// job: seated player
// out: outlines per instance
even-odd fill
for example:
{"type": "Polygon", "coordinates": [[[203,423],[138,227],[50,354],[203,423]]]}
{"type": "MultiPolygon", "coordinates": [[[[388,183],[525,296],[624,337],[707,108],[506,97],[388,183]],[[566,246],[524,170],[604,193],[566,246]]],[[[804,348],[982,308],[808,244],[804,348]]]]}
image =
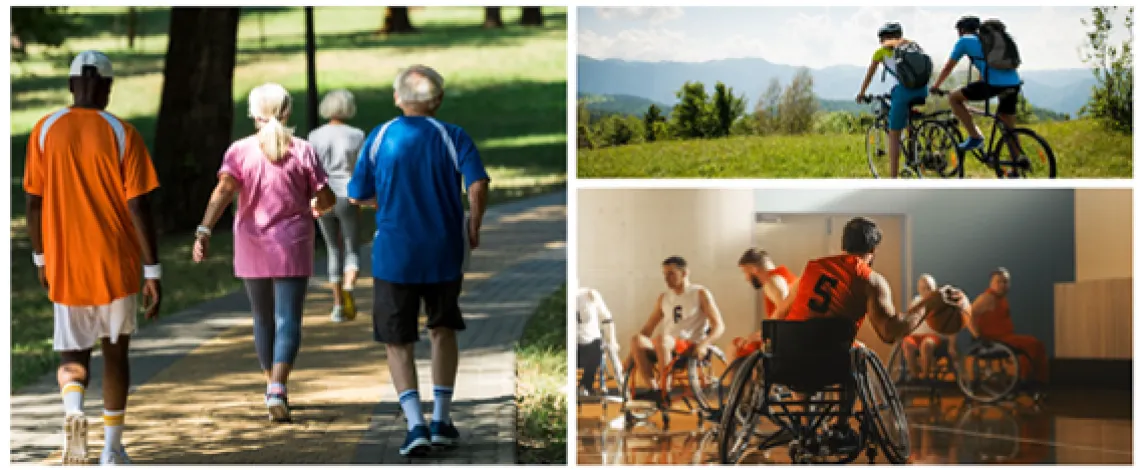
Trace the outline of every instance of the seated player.
{"type": "Polygon", "coordinates": [[[641,330],[633,337],[632,344],[635,366],[642,376],[650,385],[652,397],[659,398],[670,391],[660,389],[658,377],[666,377],[671,371],[667,370],[676,354],[685,354],[691,351],[695,357],[703,357],[711,346],[724,332],[723,320],[710,291],[704,287],[690,282],[686,261],[678,255],[665,259],[662,267],[667,290],[659,296],[649,318],[641,330]],[[661,333],[655,336],[658,325],[662,326],[661,333]]]}
{"type": "MultiPolygon", "coordinates": [[[[842,254],[813,260],[808,263],[799,279],[793,286],[787,300],[775,311],[774,318],[800,321],[815,317],[838,317],[848,319],[855,323],[856,331],[867,317],[883,342],[890,344],[909,335],[925,318],[924,309],[941,309],[947,301],[955,302],[964,295],[960,290],[949,287],[950,295],[945,297],[938,291],[933,292],[901,314],[896,314],[889,285],[885,277],[871,268],[876,250],[883,236],[874,222],[867,218],[855,217],[845,225],[842,236],[842,254]]],[[[853,344],[861,345],[852,337],[853,344]]]]}
{"type": "MultiPolygon", "coordinates": [[[[957,357],[955,341],[933,330],[926,322],[922,322],[903,342],[903,350],[909,370],[909,377],[920,381],[931,379],[936,359],[936,349],[945,346],[952,360],[957,357]]],[[[934,278],[929,274],[923,274],[918,278],[917,289],[918,294],[912,302],[912,307],[920,302],[938,288],[934,278]]]]}
{"type": "MultiPolygon", "coordinates": [[[[738,262],[739,267],[754,288],[761,291],[764,297],[766,318],[770,318],[777,308],[789,294],[791,285],[795,283],[797,277],[784,265],[776,265],[767,251],[750,248],[741,257],[738,262]]],[[[737,357],[742,357],[752,353],[760,345],[761,332],[756,332],[746,338],[737,337],[734,341],[737,357]]]]}
{"type": "Polygon", "coordinates": [[[620,362],[616,360],[616,352],[620,349],[617,339],[612,315],[599,292],[590,288],[579,288],[577,299],[577,364],[583,370],[580,391],[583,396],[588,395],[594,388],[594,383],[604,354],[610,354],[612,364],[614,364],[616,376],[621,376],[620,362]]]}
{"type": "Polygon", "coordinates": [[[1000,267],[991,273],[989,288],[975,300],[972,306],[973,316],[969,326],[971,332],[975,337],[1004,343],[1025,353],[1029,357],[1021,359],[1022,378],[1027,378],[1031,369],[1033,381],[1039,386],[1048,383],[1048,360],[1045,348],[1042,342],[1032,336],[1015,334],[1007,296],[1009,290],[1010,274],[1008,270],[1000,267]]]}

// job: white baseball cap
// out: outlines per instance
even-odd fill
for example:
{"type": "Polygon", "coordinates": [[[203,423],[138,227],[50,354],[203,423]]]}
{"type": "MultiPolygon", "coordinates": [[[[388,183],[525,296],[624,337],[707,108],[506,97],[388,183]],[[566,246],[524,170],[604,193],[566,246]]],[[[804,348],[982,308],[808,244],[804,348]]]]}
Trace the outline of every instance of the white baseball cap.
{"type": "Polygon", "coordinates": [[[93,66],[100,77],[107,78],[113,77],[111,62],[107,56],[100,51],[88,50],[78,54],[72,62],[70,68],[70,77],[82,76],[83,67],[88,66],[93,66]]]}

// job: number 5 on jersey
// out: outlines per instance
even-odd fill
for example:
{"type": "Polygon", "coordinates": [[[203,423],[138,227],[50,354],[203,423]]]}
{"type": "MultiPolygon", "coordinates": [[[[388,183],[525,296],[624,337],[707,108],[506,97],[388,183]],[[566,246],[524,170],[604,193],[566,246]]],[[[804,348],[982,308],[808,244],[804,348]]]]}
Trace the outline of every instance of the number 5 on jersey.
{"type": "Polygon", "coordinates": [[[832,277],[825,275],[820,275],[814,287],[813,291],[816,295],[810,299],[808,305],[811,310],[823,314],[828,313],[832,298],[832,294],[838,285],[838,280],[832,277]]]}

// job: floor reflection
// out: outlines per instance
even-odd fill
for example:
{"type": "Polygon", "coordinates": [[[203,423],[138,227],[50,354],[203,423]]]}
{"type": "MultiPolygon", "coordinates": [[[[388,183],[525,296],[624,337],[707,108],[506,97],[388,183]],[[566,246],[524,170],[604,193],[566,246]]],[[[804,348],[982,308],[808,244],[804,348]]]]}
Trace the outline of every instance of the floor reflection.
{"type": "MultiPolygon", "coordinates": [[[[907,413],[911,439],[911,463],[919,464],[1132,464],[1132,445],[1131,393],[1107,394],[1064,392],[1050,398],[1041,408],[1020,404],[987,405],[969,404],[960,397],[948,396],[934,401],[924,397],[908,400],[907,413]]],[[[627,429],[618,404],[609,404],[605,410],[597,403],[581,405],[578,416],[578,464],[583,465],[698,465],[719,463],[719,440],[712,422],[700,426],[694,416],[674,414],[666,431],[658,415],[627,429]]],[[[782,448],[769,453],[753,452],[744,457],[745,463],[789,463],[788,456],[782,448]]],[[[855,462],[866,462],[865,456],[855,462]]]]}

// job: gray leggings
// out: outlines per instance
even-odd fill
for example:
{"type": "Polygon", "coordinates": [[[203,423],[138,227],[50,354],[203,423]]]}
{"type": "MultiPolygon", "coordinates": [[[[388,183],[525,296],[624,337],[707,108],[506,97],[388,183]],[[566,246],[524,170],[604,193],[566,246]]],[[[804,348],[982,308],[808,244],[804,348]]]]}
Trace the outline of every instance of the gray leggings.
{"type": "Polygon", "coordinates": [[[334,209],[319,218],[318,223],[327,246],[328,260],[328,276],[331,283],[341,282],[344,270],[359,270],[359,261],[357,239],[357,230],[360,211],[349,202],[347,198],[338,197],[334,209]]]}

